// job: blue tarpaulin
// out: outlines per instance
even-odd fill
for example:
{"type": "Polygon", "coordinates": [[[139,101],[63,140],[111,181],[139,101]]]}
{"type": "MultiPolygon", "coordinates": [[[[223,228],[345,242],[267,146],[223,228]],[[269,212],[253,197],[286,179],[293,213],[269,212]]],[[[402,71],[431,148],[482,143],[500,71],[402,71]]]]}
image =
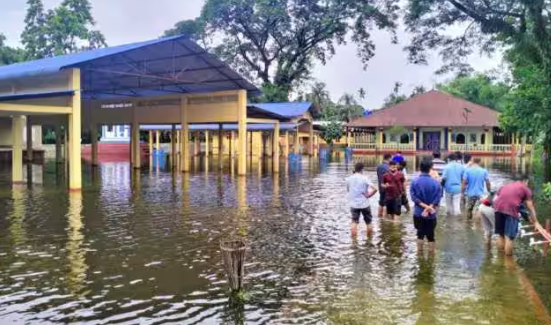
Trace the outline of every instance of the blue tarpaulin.
{"type": "Polygon", "coordinates": [[[272,112],[289,118],[298,117],[303,115],[312,108],[312,102],[303,101],[301,102],[289,102],[267,103],[251,103],[247,106],[251,107],[251,106],[259,108],[265,111],[272,112]]]}

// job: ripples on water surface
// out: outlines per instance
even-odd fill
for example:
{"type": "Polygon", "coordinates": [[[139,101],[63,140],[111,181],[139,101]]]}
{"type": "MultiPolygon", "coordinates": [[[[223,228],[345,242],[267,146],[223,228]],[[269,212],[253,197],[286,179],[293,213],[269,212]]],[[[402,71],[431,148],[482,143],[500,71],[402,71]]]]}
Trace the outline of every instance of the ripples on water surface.
{"type": "MultiPolygon", "coordinates": [[[[86,168],[84,192],[68,194],[63,179],[50,163],[43,169],[35,167],[35,184],[30,188],[10,188],[8,168],[0,171],[0,324],[7,324],[332,324],[540,324],[517,271],[507,267],[497,255],[484,249],[481,231],[477,225],[469,225],[463,220],[440,219],[438,229],[438,252],[434,261],[416,257],[413,225],[408,215],[400,225],[375,222],[376,234],[371,241],[360,235],[356,241],[350,238],[348,208],[346,204],[344,179],[351,171],[352,164],[343,161],[322,165],[305,160],[301,166],[292,166],[278,177],[253,169],[246,182],[227,172],[219,174],[212,164],[206,173],[203,161],[194,174],[184,175],[145,170],[132,176],[128,163],[104,164],[94,172],[86,168]],[[245,234],[252,244],[247,260],[247,302],[243,305],[229,302],[218,246],[220,239],[236,233],[245,234]]],[[[536,260],[528,259],[536,285],[546,291],[551,287],[546,266],[536,260]]],[[[511,172],[510,161],[492,163],[492,177],[500,184],[511,172]]],[[[375,160],[371,159],[366,173],[375,181],[375,160]]],[[[376,211],[375,198],[372,209],[376,211]]],[[[547,295],[541,297],[548,303],[547,295]]]]}

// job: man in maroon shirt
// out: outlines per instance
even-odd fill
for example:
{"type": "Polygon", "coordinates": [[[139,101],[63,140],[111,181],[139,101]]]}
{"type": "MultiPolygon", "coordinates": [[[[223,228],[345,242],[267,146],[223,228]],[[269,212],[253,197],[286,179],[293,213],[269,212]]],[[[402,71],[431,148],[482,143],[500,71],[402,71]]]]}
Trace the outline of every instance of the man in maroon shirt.
{"type": "Polygon", "coordinates": [[[388,215],[391,220],[396,221],[397,217],[401,215],[402,201],[402,195],[405,191],[405,178],[403,174],[398,170],[397,166],[398,164],[394,161],[389,161],[389,169],[383,176],[382,182],[382,186],[385,192],[385,203],[388,215]]]}
{"type": "Polygon", "coordinates": [[[528,186],[528,180],[510,183],[505,185],[500,188],[497,193],[497,197],[494,201],[495,217],[495,233],[499,236],[497,244],[500,249],[505,249],[505,254],[511,256],[513,252],[513,240],[517,237],[519,218],[519,208],[523,202],[530,212],[530,220],[534,225],[538,224],[535,210],[532,199],[532,193],[528,186]]]}

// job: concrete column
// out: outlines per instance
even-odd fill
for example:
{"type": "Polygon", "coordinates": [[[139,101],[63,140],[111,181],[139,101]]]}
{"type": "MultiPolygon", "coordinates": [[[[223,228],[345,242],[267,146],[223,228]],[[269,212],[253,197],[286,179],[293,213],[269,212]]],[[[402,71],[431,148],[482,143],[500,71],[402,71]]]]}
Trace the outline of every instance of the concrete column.
{"type": "Polygon", "coordinates": [[[208,157],[209,155],[210,139],[209,131],[206,131],[204,132],[205,136],[205,156],[208,157]]]}
{"type": "Polygon", "coordinates": [[[351,135],[349,131],[347,131],[346,134],[346,141],[347,147],[350,147],[351,145],[351,135]]]}
{"type": "Polygon", "coordinates": [[[417,129],[415,128],[413,128],[413,141],[412,139],[413,145],[413,150],[416,151],[417,151],[417,129]]]}
{"type": "Polygon", "coordinates": [[[313,156],[314,154],[314,132],[313,121],[310,121],[309,134],[309,139],[308,152],[310,156],[313,156]]]}
{"type": "Polygon", "coordinates": [[[449,151],[451,151],[452,138],[452,134],[453,130],[450,128],[449,127],[447,134],[448,139],[447,140],[447,146],[446,150],[449,151]]]}
{"type": "Polygon", "coordinates": [[[141,167],[141,156],[140,133],[140,127],[139,122],[137,116],[134,112],[133,116],[132,125],[132,150],[134,159],[133,163],[133,167],[136,169],[140,169],[141,167]]]}
{"type": "Polygon", "coordinates": [[[65,125],[63,129],[63,141],[64,145],[63,150],[63,154],[65,163],[68,163],[69,157],[69,144],[70,146],[68,131],[68,125],[65,125]]]}
{"type": "Polygon", "coordinates": [[[318,156],[319,146],[319,138],[317,134],[315,135],[314,136],[314,157],[317,157],[318,156]]]}
{"type": "Polygon", "coordinates": [[[70,140],[69,149],[69,190],[81,190],[82,186],[81,137],[81,84],[80,86],[81,77],[80,70],[76,68],[71,71],[69,80],[71,88],[74,92],[71,103],[72,111],[69,115],[69,136],[70,140]]]}
{"type": "Polygon", "coordinates": [[[233,131],[230,132],[229,150],[229,154],[230,158],[234,158],[233,157],[235,153],[235,145],[236,139],[235,132],[233,131]]]}
{"type": "Polygon", "coordinates": [[[273,172],[275,173],[279,173],[279,160],[280,152],[279,148],[280,128],[280,124],[281,123],[277,122],[274,125],[274,129],[272,141],[272,154],[273,172]]]}
{"type": "Polygon", "coordinates": [[[172,125],[171,136],[171,165],[173,169],[176,165],[176,125],[174,124],[172,125]]]}
{"type": "Polygon", "coordinates": [[[218,129],[218,160],[219,168],[222,169],[223,165],[222,166],[223,147],[223,128],[222,124],[219,124],[218,129]]]}
{"type": "Polygon", "coordinates": [[[153,130],[149,130],[148,144],[149,146],[149,162],[150,170],[152,169],[153,165],[153,154],[154,150],[153,143],[154,138],[153,140],[154,135],[153,130]]]}
{"type": "Polygon", "coordinates": [[[296,154],[300,154],[300,144],[299,133],[299,129],[298,124],[297,126],[294,137],[294,153],[296,154]]]}
{"type": "Polygon", "coordinates": [[[289,148],[290,144],[289,137],[289,131],[285,131],[284,136],[284,140],[283,155],[286,159],[289,155],[289,148]]]}
{"type": "Polygon", "coordinates": [[[247,94],[245,90],[238,90],[238,135],[239,139],[238,158],[238,175],[242,176],[246,175],[246,169],[247,137],[247,111],[246,107],[247,103],[247,94]]]}
{"type": "Polygon", "coordinates": [[[31,120],[30,115],[27,115],[26,118],[26,157],[25,161],[32,164],[33,160],[33,133],[31,120]]]}
{"type": "Polygon", "coordinates": [[[60,125],[56,125],[55,128],[55,150],[56,162],[60,164],[63,160],[62,153],[62,147],[61,149],[63,135],[62,134],[63,132],[60,125]]]}
{"type": "Polygon", "coordinates": [[[194,142],[194,156],[199,156],[200,152],[200,131],[195,131],[194,142]]]}
{"type": "Polygon", "coordinates": [[[12,116],[12,130],[11,134],[12,140],[12,182],[18,184],[23,184],[23,131],[25,123],[24,116],[12,116]]]}
{"type": "Polygon", "coordinates": [[[98,127],[94,122],[90,127],[91,147],[91,152],[92,166],[97,166],[98,164],[98,127]]]}
{"type": "Polygon", "coordinates": [[[189,155],[190,157],[189,148],[189,135],[188,112],[188,98],[184,94],[181,98],[181,105],[180,109],[181,117],[181,128],[182,132],[181,141],[181,172],[190,172],[190,164],[189,155]]]}

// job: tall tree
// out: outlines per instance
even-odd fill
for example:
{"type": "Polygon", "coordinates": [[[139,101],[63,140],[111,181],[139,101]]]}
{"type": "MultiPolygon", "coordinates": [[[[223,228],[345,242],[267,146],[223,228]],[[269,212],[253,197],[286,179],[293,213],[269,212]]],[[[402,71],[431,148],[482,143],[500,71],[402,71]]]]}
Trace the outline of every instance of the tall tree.
{"type": "Polygon", "coordinates": [[[409,98],[405,95],[401,93],[401,89],[402,85],[400,82],[395,82],[395,84],[391,93],[385,99],[382,108],[393,106],[408,99],[409,98]]]}
{"type": "Polygon", "coordinates": [[[438,84],[436,88],[447,93],[499,111],[503,111],[508,103],[510,93],[512,85],[508,82],[502,81],[488,74],[477,74],[466,76],[460,75],[446,83],[438,84]]]}
{"type": "Polygon", "coordinates": [[[346,93],[342,95],[337,104],[337,108],[341,121],[348,122],[352,121],[355,118],[360,117],[364,114],[364,109],[357,101],[355,97],[351,94],[346,93]]]}
{"type": "Polygon", "coordinates": [[[28,0],[28,9],[25,21],[27,25],[21,36],[24,47],[27,53],[28,59],[34,59],[77,52],[83,50],[101,47],[106,45],[105,39],[102,33],[93,29],[95,23],[91,11],[91,5],[89,0],[65,0],[56,8],[48,10],[45,14],[41,0],[28,0]]]}
{"type": "Polygon", "coordinates": [[[25,20],[25,28],[21,36],[21,41],[26,51],[26,59],[35,59],[43,57],[43,54],[46,48],[47,40],[45,26],[45,17],[43,4],[41,0],[28,0],[27,3],[28,8],[25,20]]]}
{"type": "Polygon", "coordinates": [[[365,66],[374,54],[374,45],[369,32],[374,28],[387,29],[394,32],[399,0],[327,0],[323,1],[299,0],[207,0],[199,19],[179,23],[165,34],[185,33],[196,39],[205,39],[203,35],[218,35],[219,42],[213,44],[214,51],[223,59],[230,63],[236,70],[261,84],[268,100],[288,100],[289,94],[298,83],[310,78],[313,65],[317,62],[324,64],[336,51],[337,46],[346,43],[348,36],[357,45],[358,55],[365,66]]]}

